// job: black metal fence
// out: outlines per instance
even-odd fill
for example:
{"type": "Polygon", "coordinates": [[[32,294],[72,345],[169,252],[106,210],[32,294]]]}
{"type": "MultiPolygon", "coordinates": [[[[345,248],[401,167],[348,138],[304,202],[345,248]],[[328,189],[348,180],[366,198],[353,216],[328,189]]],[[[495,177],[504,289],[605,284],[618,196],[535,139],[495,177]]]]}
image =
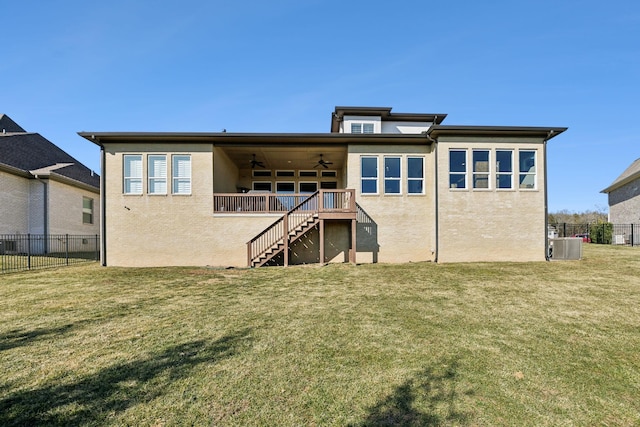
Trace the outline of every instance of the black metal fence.
{"type": "Polygon", "coordinates": [[[549,231],[550,237],[567,237],[581,237],[585,241],[593,243],[635,246],[640,246],[640,224],[614,224],[610,223],[586,224],[557,223],[559,224],[550,224],[549,231]]]}
{"type": "Polygon", "coordinates": [[[58,235],[24,234],[8,235],[0,235],[0,273],[14,272],[19,271],[76,264],[83,262],[98,261],[100,257],[100,248],[99,235],[58,235]]]}

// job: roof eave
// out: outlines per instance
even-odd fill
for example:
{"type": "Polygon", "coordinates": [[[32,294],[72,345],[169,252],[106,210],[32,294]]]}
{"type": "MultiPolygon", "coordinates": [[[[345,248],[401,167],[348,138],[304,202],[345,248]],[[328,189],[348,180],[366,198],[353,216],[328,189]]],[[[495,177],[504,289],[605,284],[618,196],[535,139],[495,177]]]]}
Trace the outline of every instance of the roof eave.
{"type": "Polygon", "coordinates": [[[442,136],[502,136],[506,137],[515,136],[521,136],[540,137],[548,140],[567,130],[567,127],[533,127],[511,126],[469,126],[447,125],[434,125],[426,132],[430,137],[435,138],[442,136]]]}

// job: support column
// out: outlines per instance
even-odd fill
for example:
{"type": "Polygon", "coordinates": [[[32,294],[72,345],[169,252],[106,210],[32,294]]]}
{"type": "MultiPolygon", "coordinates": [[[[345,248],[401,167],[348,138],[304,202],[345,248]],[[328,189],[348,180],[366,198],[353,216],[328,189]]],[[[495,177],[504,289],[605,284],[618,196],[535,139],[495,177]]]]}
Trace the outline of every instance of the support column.
{"type": "Polygon", "coordinates": [[[320,259],[319,260],[321,264],[324,264],[325,260],[325,223],[324,219],[320,219],[319,226],[319,255],[320,259]]]}
{"type": "Polygon", "coordinates": [[[353,264],[357,263],[356,262],[357,236],[356,237],[357,225],[357,221],[358,220],[354,219],[351,222],[351,243],[349,251],[349,262],[353,264]]]}

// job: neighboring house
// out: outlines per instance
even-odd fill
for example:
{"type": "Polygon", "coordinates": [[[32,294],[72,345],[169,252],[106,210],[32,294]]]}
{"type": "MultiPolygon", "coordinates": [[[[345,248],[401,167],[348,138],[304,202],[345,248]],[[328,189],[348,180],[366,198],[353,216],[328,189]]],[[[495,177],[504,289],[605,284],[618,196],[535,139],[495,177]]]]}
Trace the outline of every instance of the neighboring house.
{"type": "Polygon", "coordinates": [[[525,127],[443,126],[444,114],[393,114],[390,108],[336,107],[331,118],[331,133],[236,133],[80,132],[83,137],[101,147],[103,186],[103,265],[124,266],[201,265],[223,266],[276,265],[321,262],[378,262],[541,261],[547,256],[546,167],[546,142],[567,128],[525,127]]]}
{"type": "MultiPolygon", "coordinates": [[[[76,235],[98,235],[100,230],[99,221],[100,198],[99,193],[99,176],[42,136],[36,133],[28,133],[6,115],[0,113],[0,235],[26,234],[51,235],[65,234],[76,235]]],[[[11,250],[7,242],[5,250],[11,250]]]]}
{"type": "Polygon", "coordinates": [[[636,224],[640,223],[640,159],[637,159],[609,186],[600,192],[608,194],[609,214],[609,222],[616,224],[636,224]]]}

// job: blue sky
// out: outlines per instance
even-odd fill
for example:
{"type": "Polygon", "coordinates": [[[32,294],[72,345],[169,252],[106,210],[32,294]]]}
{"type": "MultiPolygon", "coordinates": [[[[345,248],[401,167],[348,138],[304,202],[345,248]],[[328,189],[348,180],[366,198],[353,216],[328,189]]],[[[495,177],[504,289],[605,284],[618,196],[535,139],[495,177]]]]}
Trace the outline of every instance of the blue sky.
{"type": "Polygon", "coordinates": [[[569,130],[549,142],[549,209],[579,211],[607,207],[606,195],[600,194],[640,153],[640,13],[640,2],[631,0],[603,2],[563,0],[507,1],[356,1],[342,0],[202,1],[184,0],[180,2],[113,0],[107,2],[26,0],[3,4],[0,31],[2,48],[0,110],[27,130],[40,133],[91,168],[99,170],[99,149],[77,135],[77,131],[183,131],[278,132],[329,132],[330,114],[336,105],[393,107],[393,112],[448,113],[444,124],[543,126],[567,126],[569,130]]]}

